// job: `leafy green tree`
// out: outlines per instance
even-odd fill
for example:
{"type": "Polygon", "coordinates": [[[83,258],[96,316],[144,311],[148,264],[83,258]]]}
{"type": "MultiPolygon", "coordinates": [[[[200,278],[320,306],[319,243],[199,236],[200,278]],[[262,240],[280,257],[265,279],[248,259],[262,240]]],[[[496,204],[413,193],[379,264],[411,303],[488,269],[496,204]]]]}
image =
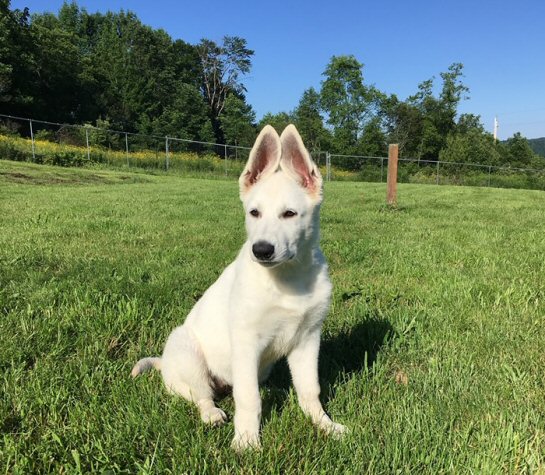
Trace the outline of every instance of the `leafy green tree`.
{"type": "Polygon", "coordinates": [[[494,140],[491,134],[483,132],[474,127],[462,133],[454,133],[448,136],[446,142],[446,146],[440,151],[439,160],[449,162],[483,164],[497,166],[501,161],[500,153],[494,143],[494,140]]]}
{"type": "Polygon", "coordinates": [[[462,80],[463,74],[463,63],[454,63],[449,66],[447,71],[439,74],[443,81],[442,89],[439,98],[439,114],[437,126],[439,132],[445,135],[454,129],[456,123],[455,120],[459,103],[463,100],[468,98],[469,88],[463,84],[462,80]]]}
{"type": "Polygon", "coordinates": [[[385,156],[387,153],[387,141],[386,136],[381,125],[380,117],[374,117],[366,123],[358,142],[358,155],[371,156],[385,156]]]}
{"type": "Polygon", "coordinates": [[[198,89],[202,88],[203,80],[203,72],[201,68],[200,59],[197,47],[185,42],[180,39],[176,39],[171,45],[168,50],[168,63],[172,69],[172,74],[177,83],[189,84],[198,89]]]}
{"type": "Polygon", "coordinates": [[[419,84],[418,91],[415,95],[408,98],[407,102],[420,112],[422,119],[422,125],[420,139],[416,157],[431,160],[436,160],[440,152],[446,145],[446,140],[449,134],[454,131],[456,124],[455,120],[460,101],[465,99],[469,89],[462,83],[463,71],[463,65],[459,63],[452,63],[447,71],[440,74],[443,81],[441,92],[437,98],[433,94],[434,78],[430,79],[419,84]]]}
{"type": "Polygon", "coordinates": [[[423,130],[423,116],[420,110],[414,105],[406,101],[399,100],[395,94],[382,99],[380,109],[380,116],[384,125],[387,143],[398,143],[400,157],[417,157],[419,152],[423,130]]]}
{"type": "Polygon", "coordinates": [[[289,113],[285,112],[280,112],[275,114],[269,113],[265,114],[259,122],[257,127],[260,132],[266,124],[271,125],[280,135],[285,128],[285,127],[294,121],[293,117],[289,113]]]}
{"type": "Polygon", "coordinates": [[[522,136],[520,132],[517,132],[504,143],[504,153],[503,158],[504,164],[514,167],[529,167],[540,161],[533,151],[526,138],[522,136]]]}
{"type": "Polygon", "coordinates": [[[474,131],[485,134],[485,130],[483,125],[481,121],[481,117],[470,113],[460,114],[455,129],[455,133],[469,133],[470,131],[474,131]]]}
{"type": "Polygon", "coordinates": [[[35,73],[37,78],[33,109],[33,116],[46,117],[50,120],[61,122],[72,122],[81,118],[81,91],[85,88],[81,80],[82,68],[79,60],[80,56],[75,35],[63,29],[57,17],[51,14],[33,15],[31,30],[35,48],[40,53],[34,55],[35,73]]]}
{"type": "Polygon", "coordinates": [[[222,44],[218,44],[211,40],[203,39],[196,48],[200,59],[203,83],[202,87],[204,96],[210,108],[210,114],[215,130],[218,141],[223,142],[220,117],[224,108],[227,97],[232,93],[242,95],[246,90],[241,79],[251,70],[251,61],[254,51],[247,48],[246,40],[236,36],[224,36],[222,44]]]}
{"type": "Polygon", "coordinates": [[[333,56],[322,75],[326,78],[322,81],[320,96],[321,106],[327,116],[327,122],[333,129],[336,149],[344,153],[357,153],[357,145],[359,137],[367,120],[371,117],[373,98],[372,90],[364,85],[363,81],[362,64],[353,56],[333,56]]]}
{"type": "Polygon", "coordinates": [[[240,97],[233,93],[227,96],[222,114],[220,117],[225,140],[225,143],[234,145],[251,146],[256,136],[256,130],[254,125],[255,121],[255,114],[251,107],[240,97]]]}
{"type": "Polygon", "coordinates": [[[214,138],[208,114],[208,109],[204,99],[197,88],[189,84],[180,83],[178,87],[172,103],[169,103],[164,109],[160,116],[152,120],[146,119],[146,115],[141,119],[140,128],[140,133],[174,137],[209,142],[213,142],[214,138]]]}
{"type": "Polygon", "coordinates": [[[107,111],[116,127],[126,130],[134,129],[134,125],[143,113],[153,118],[161,115],[164,107],[168,104],[176,85],[173,72],[169,66],[168,52],[171,45],[171,38],[163,30],[155,30],[143,25],[133,13],[121,11],[119,14],[107,13],[102,21],[100,33],[93,54],[93,63],[95,67],[98,82],[103,85],[99,101],[101,109],[107,111]]]}
{"type": "Polygon", "coordinates": [[[29,115],[35,95],[34,81],[35,77],[34,60],[35,49],[30,30],[30,15],[27,7],[22,11],[17,9],[10,10],[10,0],[0,0],[0,112],[15,115],[29,115]]]}
{"type": "Polygon", "coordinates": [[[331,142],[331,137],[329,132],[325,129],[323,118],[321,113],[320,98],[320,94],[312,87],[304,91],[298,105],[292,115],[293,122],[297,127],[306,146],[311,151],[317,151],[329,149],[331,142]]]}

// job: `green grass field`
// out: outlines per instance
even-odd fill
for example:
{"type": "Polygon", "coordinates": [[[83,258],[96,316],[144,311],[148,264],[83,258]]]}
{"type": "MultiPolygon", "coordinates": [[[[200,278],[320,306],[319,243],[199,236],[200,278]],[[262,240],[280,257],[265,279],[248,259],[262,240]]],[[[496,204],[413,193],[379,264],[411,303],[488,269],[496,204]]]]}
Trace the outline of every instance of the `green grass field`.
{"type": "MultiPolygon", "coordinates": [[[[329,439],[315,429],[298,408],[285,363],[279,364],[263,389],[263,451],[237,454],[230,449],[232,421],[220,428],[205,428],[192,405],[167,394],[157,372],[132,380],[128,375],[137,358],[160,353],[169,331],[183,321],[190,308],[236,254],[244,239],[243,220],[236,182],[52,167],[0,161],[0,468],[2,473],[355,473],[545,473],[545,192],[422,185],[399,185],[399,208],[384,207],[385,185],[347,182],[326,183],[322,219],[322,247],[329,261],[334,287],[333,306],[324,327],[320,366],[323,402],[330,415],[351,428],[351,434],[341,441],[329,439]]],[[[218,402],[231,417],[234,409],[231,396],[218,402]]]]}

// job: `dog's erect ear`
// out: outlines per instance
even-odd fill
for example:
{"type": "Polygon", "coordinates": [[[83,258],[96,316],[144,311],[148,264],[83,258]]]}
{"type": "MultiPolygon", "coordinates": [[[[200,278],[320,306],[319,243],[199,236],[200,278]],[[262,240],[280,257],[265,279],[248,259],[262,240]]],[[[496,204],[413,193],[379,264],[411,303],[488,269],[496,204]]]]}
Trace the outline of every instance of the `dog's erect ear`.
{"type": "Polygon", "coordinates": [[[267,175],[274,172],[278,169],[280,158],[282,153],[280,139],[275,129],[271,125],[266,125],[259,134],[253,147],[250,153],[249,159],[239,179],[240,191],[241,196],[249,190],[258,180],[267,175]]]}
{"type": "Polygon", "coordinates": [[[321,197],[322,183],[322,178],[319,169],[313,161],[305,147],[301,138],[295,126],[292,123],[285,128],[280,137],[282,149],[282,155],[280,163],[281,168],[299,182],[311,195],[315,195],[317,198],[321,197]]]}

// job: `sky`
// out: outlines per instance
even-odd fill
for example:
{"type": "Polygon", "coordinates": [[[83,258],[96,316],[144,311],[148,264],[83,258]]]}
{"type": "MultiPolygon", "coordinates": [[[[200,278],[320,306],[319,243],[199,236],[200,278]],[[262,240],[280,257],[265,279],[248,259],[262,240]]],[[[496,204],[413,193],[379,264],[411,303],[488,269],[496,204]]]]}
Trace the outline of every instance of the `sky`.
{"type": "MultiPolygon", "coordinates": [[[[203,37],[220,42],[224,35],[239,36],[246,39],[249,48],[255,51],[251,72],[245,80],[248,101],[253,107],[259,120],[266,112],[293,111],[306,88],[313,87],[319,89],[327,63],[333,55],[354,55],[363,65],[364,80],[388,94],[395,93],[401,100],[415,93],[419,83],[434,76],[439,88],[441,74],[453,62],[464,63],[464,82],[470,89],[469,98],[462,103],[459,110],[480,115],[486,129],[492,131],[495,115],[499,121],[498,138],[505,139],[519,131],[528,138],[545,137],[545,0],[457,0],[384,0],[274,1],[176,1],[78,0],[78,4],[91,13],[124,10],[134,11],[142,22],[156,28],[162,28],[174,38],[195,44],[203,37]]],[[[29,7],[31,12],[58,12],[63,0],[11,0],[12,8],[29,7]]]]}

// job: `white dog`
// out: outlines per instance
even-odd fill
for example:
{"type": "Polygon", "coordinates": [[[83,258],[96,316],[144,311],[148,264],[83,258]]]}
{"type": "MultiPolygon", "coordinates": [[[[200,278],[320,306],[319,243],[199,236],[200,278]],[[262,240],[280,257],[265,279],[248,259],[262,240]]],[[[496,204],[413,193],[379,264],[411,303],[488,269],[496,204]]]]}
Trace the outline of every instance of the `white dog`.
{"type": "Polygon", "coordinates": [[[193,402],[199,407],[202,420],[213,425],[226,421],[226,414],[213,403],[216,391],[232,386],[236,410],[234,418],[235,434],[232,445],[237,449],[259,446],[261,407],[258,383],[266,379],[276,361],[286,355],[301,408],[318,427],[329,433],[340,434],[347,430],[344,426],[333,422],[324,411],[319,399],[318,360],[321,327],[329,307],[331,288],[327,265],[319,246],[319,212],[322,195],[322,181],[320,173],[304,146],[294,125],[288,125],[280,137],[271,126],[266,126],[259,135],[239,180],[241,199],[244,205],[248,238],[234,262],[230,264],[196,304],[182,326],[177,327],[170,335],[161,358],[145,358],[139,361],[132,370],[133,377],[152,367],[160,369],[167,389],[193,402]]]}

